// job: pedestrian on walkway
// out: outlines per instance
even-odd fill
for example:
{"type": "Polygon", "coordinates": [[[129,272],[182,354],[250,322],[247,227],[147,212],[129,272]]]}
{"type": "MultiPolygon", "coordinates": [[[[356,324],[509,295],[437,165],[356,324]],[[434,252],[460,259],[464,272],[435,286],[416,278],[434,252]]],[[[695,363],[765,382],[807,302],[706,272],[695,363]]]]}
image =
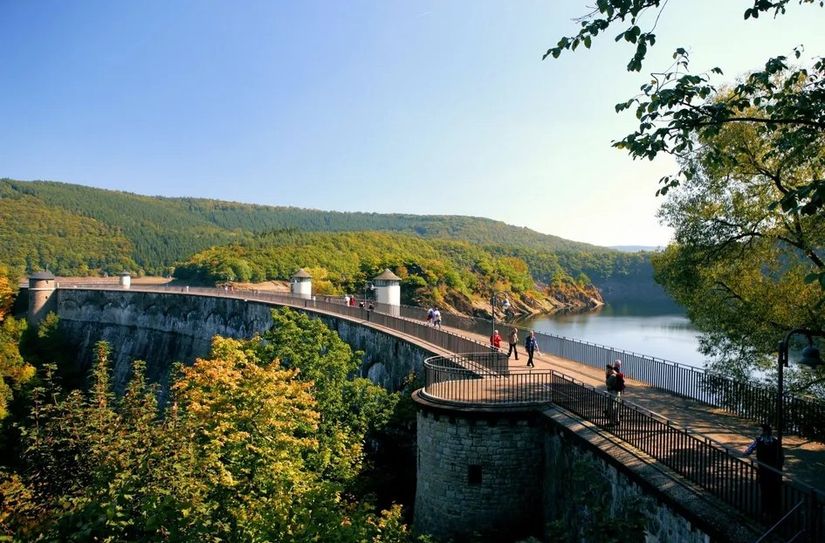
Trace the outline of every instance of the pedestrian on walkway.
{"type": "Polygon", "coordinates": [[[606,367],[606,376],[605,380],[606,390],[608,394],[608,402],[604,414],[607,420],[606,426],[617,426],[619,422],[617,406],[618,401],[617,390],[617,375],[613,365],[608,364],[606,367]]]}
{"type": "Polygon", "coordinates": [[[498,330],[494,330],[494,331],[490,338],[490,344],[491,348],[495,351],[499,351],[502,339],[500,335],[498,330]]]}
{"type": "Polygon", "coordinates": [[[515,360],[518,360],[517,343],[518,345],[518,332],[517,328],[513,327],[510,332],[508,340],[509,344],[508,359],[513,354],[515,354],[515,360]]]}
{"type": "Polygon", "coordinates": [[[616,379],[614,385],[617,401],[620,402],[622,401],[623,393],[625,389],[625,378],[624,374],[621,369],[622,367],[622,362],[620,359],[616,359],[613,365],[614,370],[616,379]]]}
{"type": "Polygon", "coordinates": [[[442,318],[440,310],[436,307],[434,307],[433,318],[433,326],[439,329],[441,329],[442,323],[442,318]]]}
{"type": "Polygon", "coordinates": [[[530,334],[526,337],[525,342],[525,348],[527,352],[528,356],[527,367],[534,367],[534,363],[533,360],[534,354],[540,354],[536,337],[535,336],[535,332],[531,330],[530,334]]]}
{"type": "Polygon", "coordinates": [[[775,519],[781,514],[781,496],[782,470],[784,462],[784,453],[778,439],[772,435],[772,427],[768,424],[761,424],[762,433],[750,445],[744,453],[747,457],[755,451],[759,463],[757,467],[757,478],[760,489],[762,509],[763,515],[769,519],[775,519]]]}

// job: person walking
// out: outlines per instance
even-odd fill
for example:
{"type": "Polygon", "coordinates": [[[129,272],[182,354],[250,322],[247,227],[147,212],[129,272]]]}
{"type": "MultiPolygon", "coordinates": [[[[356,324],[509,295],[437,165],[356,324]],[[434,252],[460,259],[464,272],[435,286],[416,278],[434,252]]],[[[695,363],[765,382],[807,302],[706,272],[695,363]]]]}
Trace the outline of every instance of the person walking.
{"type": "Polygon", "coordinates": [[[515,354],[515,360],[518,360],[517,343],[518,345],[518,332],[517,328],[513,327],[510,332],[508,340],[509,344],[508,359],[513,354],[515,354]]]}
{"type": "Polygon", "coordinates": [[[493,350],[498,351],[500,350],[501,341],[502,339],[500,335],[498,330],[494,330],[494,331],[490,338],[490,345],[493,350]]]}
{"type": "Polygon", "coordinates": [[[606,376],[605,380],[606,390],[608,394],[608,402],[604,414],[607,419],[606,426],[617,426],[619,421],[617,414],[617,403],[618,399],[617,394],[617,376],[614,366],[608,364],[606,367],[606,376]]]}
{"type": "Polygon", "coordinates": [[[433,326],[439,329],[441,329],[442,322],[442,318],[440,310],[436,307],[435,306],[433,313],[433,326]]]}
{"type": "Polygon", "coordinates": [[[782,476],[782,470],[784,462],[784,453],[778,439],[772,435],[772,427],[768,424],[761,424],[762,432],[749,446],[744,452],[744,456],[749,456],[755,451],[758,462],[757,471],[757,480],[760,488],[762,512],[767,519],[775,519],[781,514],[782,476]]]}
{"type": "Polygon", "coordinates": [[[525,338],[525,349],[528,355],[527,367],[534,367],[534,361],[533,363],[534,354],[540,354],[536,337],[535,336],[535,332],[531,330],[529,335],[525,338]]]}
{"type": "Polygon", "coordinates": [[[620,359],[616,359],[613,365],[613,369],[615,373],[616,381],[615,379],[614,389],[616,394],[617,402],[621,402],[625,388],[625,378],[624,374],[621,369],[622,367],[622,362],[620,359]]]}

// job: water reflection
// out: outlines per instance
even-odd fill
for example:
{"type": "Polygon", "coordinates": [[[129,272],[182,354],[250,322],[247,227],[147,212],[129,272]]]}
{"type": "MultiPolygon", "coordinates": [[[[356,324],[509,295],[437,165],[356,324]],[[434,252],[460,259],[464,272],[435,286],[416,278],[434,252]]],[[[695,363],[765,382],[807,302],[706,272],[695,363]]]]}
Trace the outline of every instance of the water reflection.
{"type": "Polygon", "coordinates": [[[523,321],[519,325],[543,332],[579,339],[603,345],[700,367],[704,366],[704,358],[698,351],[698,333],[679,306],[668,302],[651,303],[640,301],[606,305],[598,311],[583,313],[570,313],[536,317],[523,321]]]}

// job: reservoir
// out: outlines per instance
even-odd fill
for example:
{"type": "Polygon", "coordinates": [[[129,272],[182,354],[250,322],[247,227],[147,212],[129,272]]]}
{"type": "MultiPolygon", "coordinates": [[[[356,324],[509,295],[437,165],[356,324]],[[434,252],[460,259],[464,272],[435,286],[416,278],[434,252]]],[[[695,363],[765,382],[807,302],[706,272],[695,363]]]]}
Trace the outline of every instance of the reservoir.
{"type": "Polygon", "coordinates": [[[519,325],[536,331],[585,341],[697,367],[704,367],[704,356],[698,352],[698,332],[689,320],[681,306],[668,302],[629,301],[605,305],[600,310],[584,313],[561,313],[539,316],[523,321],[519,325]]]}

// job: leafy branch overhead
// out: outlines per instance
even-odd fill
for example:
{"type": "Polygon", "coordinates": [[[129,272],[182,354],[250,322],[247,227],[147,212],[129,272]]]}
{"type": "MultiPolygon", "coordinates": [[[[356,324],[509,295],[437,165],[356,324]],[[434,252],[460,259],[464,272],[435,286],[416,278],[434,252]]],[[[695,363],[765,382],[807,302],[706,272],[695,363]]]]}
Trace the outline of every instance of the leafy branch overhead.
{"type": "MultiPolygon", "coordinates": [[[[761,131],[780,134],[776,153],[803,153],[825,131],[825,61],[817,57],[809,67],[791,67],[786,56],[769,58],[762,69],[755,71],[733,87],[723,100],[714,99],[721,89],[710,82],[713,75],[722,75],[721,68],[713,68],[708,73],[694,74],[689,72],[687,49],[679,48],[673,54],[674,63],[667,71],[652,74],[650,81],[641,86],[641,94],[616,105],[616,112],[634,108],[639,122],[637,130],[614,143],[616,147],[627,150],[632,157],[652,159],[663,153],[684,159],[701,147],[703,138],[714,135],[722,125],[733,123],[752,123],[758,125],[761,131]]],[[[565,51],[575,51],[580,44],[589,49],[593,39],[613,26],[626,25],[614,39],[636,45],[627,67],[627,71],[640,71],[648,50],[656,41],[655,28],[669,0],[598,0],[595,8],[579,20],[581,27],[577,34],[561,38],[555,47],[549,48],[542,58],[557,58],[565,51]],[[647,30],[641,29],[644,21],[650,23],[647,30]]],[[[787,211],[797,209],[808,215],[820,212],[825,206],[825,184],[820,163],[811,169],[811,176],[797,185],[781,187],[781,197],[775,204],[787,211]]],[[[788,3],[825,5],[822,0],[754,0],[753,6],[744,11],[744,19],[758,18],[762,14],[777,16],[785,13],[788,3]]],[[[692,169],[683,167],[678,174],[662,177],[657,194],[661,195],[694,175],[692,169]]],[[[795,60],[801,58],[801,49],[794,50],[795,60]]]]}

